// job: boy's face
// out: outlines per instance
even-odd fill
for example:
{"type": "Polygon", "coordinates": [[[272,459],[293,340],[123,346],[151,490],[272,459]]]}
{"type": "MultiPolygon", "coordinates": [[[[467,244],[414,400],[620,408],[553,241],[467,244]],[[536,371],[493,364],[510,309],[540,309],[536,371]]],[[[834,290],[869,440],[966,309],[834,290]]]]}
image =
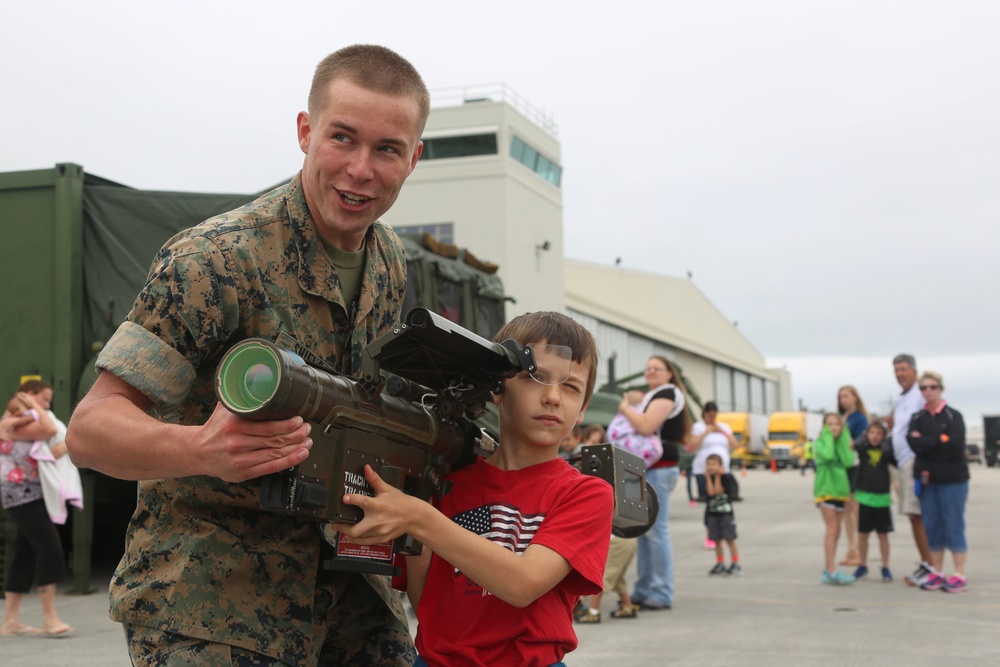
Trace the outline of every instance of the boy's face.
{"type": "Polygon", "coordinates": [[[715,475],[720,474],[723,472],[721,463],[714,458],[706,461],[705,468],[706,474],[711,475],[715,475]]]}
{"type": "Polygon", "coordinates": [[[867,435],[869,443],[875,446],[880,445],[884,439],[886,433],[880,428],[870,428],[867,435]]]}
{"type": "MultiPolygon", "coordinates": [[[[589,366],[573,360],[570,364],[567,380],[559,384],[541,384],[524,371],[505,381],[504,393],[496,396],[495,401],[499,408],[501,437],[504,442],[513,441],[540,447],[549,446],[558,446],[562,439],[569,435],[575,425],[581,423],[586,406],[584,399],[589,371],[589,366]]],[[[544,343],[532,346],[540,371],[550,366],[564,369],[566,360],[559,358],[548,359],[543,349],[544,343]]],[[[557,372],[558,377],[566,376],[565,370],[557,372]]]]}

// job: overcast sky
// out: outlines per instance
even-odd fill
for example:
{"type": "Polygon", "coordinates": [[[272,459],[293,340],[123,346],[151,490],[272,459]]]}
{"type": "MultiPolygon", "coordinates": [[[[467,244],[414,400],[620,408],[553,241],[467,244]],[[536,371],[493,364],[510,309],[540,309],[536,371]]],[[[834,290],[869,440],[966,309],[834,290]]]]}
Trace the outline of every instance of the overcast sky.
{"type": "Polygon", "coordinates": [[[0,172],[50,167],[59,162],[79,162],[91,173],[143,189],[250,193],[283,181],[302,165],[293,123],[304,102],[314,66],[326,54],[352,42],[381,42],[413,61],[432,89],[502,81],[554,118],[561,142],[566,256],[668,275],[692,274],[695,283],[774,365],[787,365],[793,376],[793,395],[813,408],[832,407],[837,386],[855,383],[872,409],[896,391],[889,359],[902,350],[917,355],[921,367],[943,372],[951,401],[975,425],[982,413],[1000,412],[1000,3],[989,0],[674,2],[460,2],[383,0],[373,3],[302,0],[289,4],[254,0],[157,3],[94,0],[84,3],[38,0],[6,6],[0,24],[0,172]]]}

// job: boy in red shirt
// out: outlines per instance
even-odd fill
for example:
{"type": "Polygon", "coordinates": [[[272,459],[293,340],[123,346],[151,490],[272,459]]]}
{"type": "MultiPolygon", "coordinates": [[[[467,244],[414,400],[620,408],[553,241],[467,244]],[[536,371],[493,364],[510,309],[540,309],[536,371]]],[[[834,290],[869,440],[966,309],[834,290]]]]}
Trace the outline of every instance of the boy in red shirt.
{"type": "Polygon", "coordinates": [[[366,476],[376,496],[346,495],[345,502],[362,508],[366,516],[359,524],[333,526],[363,544],[380,543],[407,532],[426,546],[422,555],[406,558],[407,591],[418,618],[417,649],[420,656],[414,665],[449,666],[518,665],[540,667],[560,665],[564,655],[577,647],[571,610],[580,596],[601,593],[614,504],[612,487],[600,479],[581,474],[558,455],[560,442],[581,421],[594,389],[598,349],[590,333],[570,318],[559,313],[541,312],[519,316],[503,327],[494,340],[513,339],[533,349],[538,369],[533,373],[522,372],[505,381],[504,392],[494,397],[499,413],[500,445],[492,455],[448,476],[453,490],[428,504],[388,485],[366,465],[366,476]]]}

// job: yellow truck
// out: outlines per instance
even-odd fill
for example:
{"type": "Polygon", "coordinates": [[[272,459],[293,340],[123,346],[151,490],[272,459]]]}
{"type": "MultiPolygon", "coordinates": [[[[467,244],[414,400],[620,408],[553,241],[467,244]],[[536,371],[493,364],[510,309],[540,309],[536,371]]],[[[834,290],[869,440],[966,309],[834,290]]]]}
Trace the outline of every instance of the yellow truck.
{"type": "Polygon", "coordinates": [[[770,415],[768,427],[767,446],[769,457],[775,461],[777,467],[782,468],[789,466],[797,468],[805,462],[805,443],[814,441],[822,427],[822,414],[806,412],[775,412],[770,415]]]}
{"type": "Polygon", "coordinates": [[[719,412],[717,420],[726,424],[732,429],[737,445],[731,453],[731,464],[734,469],[740,467],[745,463],[747,467],[753,467],[758,464],[766,464],[769,460],[766,444],[766,437],[768,425],[768,419],[767,415],[744,412],[719,412]]]}

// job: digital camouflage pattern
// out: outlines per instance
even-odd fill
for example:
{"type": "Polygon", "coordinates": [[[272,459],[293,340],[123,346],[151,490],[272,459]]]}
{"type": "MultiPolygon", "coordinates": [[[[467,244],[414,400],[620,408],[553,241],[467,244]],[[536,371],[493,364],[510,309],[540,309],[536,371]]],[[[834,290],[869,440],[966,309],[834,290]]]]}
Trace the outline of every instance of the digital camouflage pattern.
{"type": "Polygon", "coordinates": [[[321,667],[336,667],[378,665],[411,665],[416,657],[407,627],[399,622],[386,628],[382,620],[387,608],[370,593],[370,589],[361,577],[355,577],[338,601],[326,590],[320,587],[314,608],[316,622],[313,626],[311,647],[305,662],[287,663],[235,646],[207,640],[193,640],[187,637],[144,626],[125,624],[125,631],[131,658],[136,667],[266,667],[298,667],[303,664],[321,667]],[[353,611],[346,617],[332,614],[334,601],[337,606],[353,611]],[[339,634],[331,637],[329,619],[338,622],[339,634]]]}
{"type": "MultiPolygon", "coordinates": [[[[399,238],[382,222],[373,223],[366,238],[366,258],[361,288],[354,304],[346,304],[335,269],[322,245],[304,197],[299,175],[291,182],[234,211],[224,213],[171,238],[154,259],[146,283],[126,321],[104,347],[96,365],[135,387],[154,403],[153,415],[170,423],[195,424],[205,423],[215,406],[214,373],[223,353],[237,341],[257,336],[317,358],[340,373],[359,375],[362,348],[398,323],[405,286],[405,257],[399,238]]],[[[400,600],[383,576],[327,573],[316,583],[321,539],[318,523],[257,509],[258,480],[237,484],[202,476],[139,482],[138,504],[128,529],[125,553],[111,582],[111,617],[121,622],[236,646],[267,655],[290,665],[311,665],[313,623],[330,626],[327,637],[343,636],[360,646],[341,646],[348,652],[392,637],[386,656],[364,664],[409,665],[415,657],[400,600]],[[340,598],[353,586],[356,600],[372,599],[379,610],[363,615],[368,627],[356,627],[355,611],[340,598]],[[331,600],[329,614],[315,616],[325,595],[331,600]]]]}

